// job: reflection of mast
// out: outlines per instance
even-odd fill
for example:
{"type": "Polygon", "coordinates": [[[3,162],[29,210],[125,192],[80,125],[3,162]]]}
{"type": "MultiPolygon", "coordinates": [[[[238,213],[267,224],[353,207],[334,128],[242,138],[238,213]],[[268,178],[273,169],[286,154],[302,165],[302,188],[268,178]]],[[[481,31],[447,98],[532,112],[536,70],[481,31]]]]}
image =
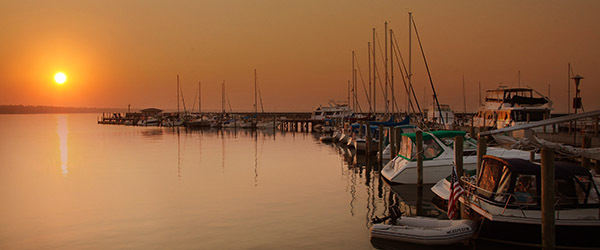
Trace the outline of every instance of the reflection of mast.
{"type": "Polygon", "coordinates": [[[255,186],[257,186],[258,182],[258,166],[257,147],[258,132],[255,131],[254,142],[255,140],[255,155],[254,153],[255,160],[255,164],[254,168],[255,172],[255,176],[254,180],[255,182],[255,186]]]}
{"type": "Polygon", "coordinates": [[[224,174],[225,166],[225,135],[224,137],[225,130],[221,130],[222,138],[222,160],[221,158],[222,162],[222,171],[224,174]]]}
{"type": "Polygon", "coordinates": [[[178,177],[180,180],[181,176],[181,166],[180,168],[181,162],[180,144],[180,131],[178,126],[177,129],[177,133],[178,151],[178,161],[177,165],[178,173],[178,177]]]}

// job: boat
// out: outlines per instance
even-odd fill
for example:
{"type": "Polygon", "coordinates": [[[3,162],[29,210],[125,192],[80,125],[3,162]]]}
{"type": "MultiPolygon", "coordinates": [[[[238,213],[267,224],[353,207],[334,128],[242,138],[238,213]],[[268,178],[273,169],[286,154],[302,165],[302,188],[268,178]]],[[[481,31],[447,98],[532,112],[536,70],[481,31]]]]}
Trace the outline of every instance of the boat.
{"type": "MultiPolygon", "coordinates": [[[[468,170],[476,169],[477,156],[476,158],[477,142],[471,138],[465,136],[466,132],[460,131],[438,130],[440,131],[423,132],[423,184],[433,184],[444,178],[451,172],[451,168],[454,161],[454,137],[459,136],[464,137],[463,148],[463,169],[468,170]]],[[[387,180],[395,183],[410,184],[417,184],[416,137],[416,133],[403,133],[400,148],[396,157],[385,165],[381,173],[387,180]]],[[[506,157],[530,159],[530,151],[516,150],[514,149],[510,150],[494,147],[488,147],[487,154],[506,157]]]]}
{"type": "Polygon", "coordinates": [[[530,88],[507,88],[502,86],[497,89],[486,91],[485,103],[478,110],[473,119],[473,125],[477,127],[495,127],[499,129],[506,127],[514,126],[524,124],[529,122],[538,121],[550,118],[550,113],[552,109],[552,103],[547,97],[543,96],[536,91],[530,88]],[[538,93],[539,97],[534,96],[534,92],[538,93]]]}
{"type": "Polygon", "coordinates": [[[146,118],[139,120],[137,124],[139,126],[159,126],[160,123],[158,119],[153,117],[146,117],[146,118]]]}
{"type": "Polygon", "coordinates": [[[331,134],[325,133],[319,137],[319,139],[320,141],[325,143],[332,142],[333,140],[333,136],[331,134]]]}
{"type": "Polygon", "coordinates": [[[416,217],[403,217],[399,219],[393,224],[385,224],[381,223],[373,225],[371,229],[371,237],[424,245],[447,245],[456,244],[471,238],[476,228],[472,220],[444,220],[428,217],[416,217]]]}
{"type": "Polygon", "coordinates": [[[337,119],[341,119],[350,115],[351,115],[352,111],[347,103],[337,102],[332,100],[329,102],[329,106],[323,106],[321,105],[312,112],[311,119],[314,120],[337,119]]]}
{"type": "Polygon", "coordinates": [[[431,126],[432,127],[442,127],[445,129],[451,129],[455,121],[453,112],[450,106],[446,104],[440,104],[439,107],[433,103],[427,111],[427,119],[431,126]],[[440,117],[441,114],[441,119],[440,117]]]}
{"type": "MultiPolygon", "coordinates": [[[[483,159],[482,165],[477,178],[473,180],[465,182],[465,195],[458,199],[467,207],[467,215],[481,225],[479,232],[479,238],[500,242],[520,245],[540,247],[541,241],[541,170],[540,164],[521,159],[503,158],[487,155],[483,159]]],[[[600,194],[591,174],[588,170],[576,164],[565,162],[555,162],[555,186],[556,190],[555,213],[555,240],[557,248],[589,248],[598,249],[600,242],[598,235],[600,231],[600,194]]]]}

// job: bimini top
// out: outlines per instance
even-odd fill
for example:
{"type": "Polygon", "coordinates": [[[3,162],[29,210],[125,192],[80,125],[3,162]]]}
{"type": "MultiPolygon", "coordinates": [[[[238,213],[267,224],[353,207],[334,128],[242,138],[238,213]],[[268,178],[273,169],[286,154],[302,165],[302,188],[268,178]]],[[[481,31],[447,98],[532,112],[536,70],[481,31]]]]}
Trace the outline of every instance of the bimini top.
{"type": "MultiPolygon", "coordinates": [[[[433,139],[433,135],[434,136],[438,138],[453,138],[456,136],[460,136],[464,137],[466,135],[466,131],[457,131],[441,130],[437,130],[439,131],[424,132],[423,135],[423,140],[428,140],[433,139]]],[[[403,133],[402,136],[404,136],[409,137],[412,141],[416,141],[416,133],[403,133]]]]}
{"type": "MultiPolygon", "coordinates": [[[[499,161],[504,163],[504,166],[508,167],[513,173],[534,175],[541,176],[541,169],[540,165],[529,161],[524,159],[512,158],[502,158],[489,155],[484,155],[484,162],[488,162],[491,160],[499,161]]],[[[574,176],[591,176],[590,172],[586,169],[576,164],[567,162],[555,162],[555,178],[560,179],[568,179],[574,176]]],[[[500,165],[492,165],[495,166],[502,166],[500,165]]]]}

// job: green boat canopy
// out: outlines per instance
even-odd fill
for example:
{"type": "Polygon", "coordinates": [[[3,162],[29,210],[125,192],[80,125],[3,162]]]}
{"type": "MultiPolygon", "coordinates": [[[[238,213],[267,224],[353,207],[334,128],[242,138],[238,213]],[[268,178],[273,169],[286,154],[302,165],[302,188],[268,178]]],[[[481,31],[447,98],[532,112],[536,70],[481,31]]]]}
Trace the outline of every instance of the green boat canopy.
{"type": "MultiPolygon", "coordinates": [[[[423,140],[428,140],[433,139],[432,135],[438,138],[453,138],[456,136],[460,136],[464,137],[467,133],[464,131],[455,131],[441,130],[437,130],[439,131],[424,132],[423,135],[423,140]]],[[[402,133],[402,137],[403,136],[409,137],[412,141],[416,141],[416,133],[402,133]]]]}

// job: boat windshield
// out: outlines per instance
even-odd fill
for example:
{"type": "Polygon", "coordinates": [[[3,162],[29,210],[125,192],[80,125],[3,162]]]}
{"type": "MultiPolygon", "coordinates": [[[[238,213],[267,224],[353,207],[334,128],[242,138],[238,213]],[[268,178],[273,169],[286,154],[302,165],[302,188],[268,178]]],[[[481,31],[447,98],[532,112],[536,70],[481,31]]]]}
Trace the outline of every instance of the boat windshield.
{"type": "MultiPolygon", "coordinates": [[[[474,139],[470,138],[464,138],[463,143],[463,151],[470,151],[477,150],[477,143],[474,139]]],[[[445,144],[445,145],[451,147],[453,150],[454,148],[454,138],[448,137],[444,138],[439,139],[445,144]]]]}
{"type": "MultiPolygon", "coordinates": [[[[443,152],[443,148],[437,143],[435,139],[431,138],[432,139],[427,139],[423,140],[423,156],[425,160],[433,159],[438,156],[443,152]]],[[[403,136],[400,150],[398,154],[402,157],[412,161],[416,161],[416,146],[412,140],[408,136],[403,136]]]]}

